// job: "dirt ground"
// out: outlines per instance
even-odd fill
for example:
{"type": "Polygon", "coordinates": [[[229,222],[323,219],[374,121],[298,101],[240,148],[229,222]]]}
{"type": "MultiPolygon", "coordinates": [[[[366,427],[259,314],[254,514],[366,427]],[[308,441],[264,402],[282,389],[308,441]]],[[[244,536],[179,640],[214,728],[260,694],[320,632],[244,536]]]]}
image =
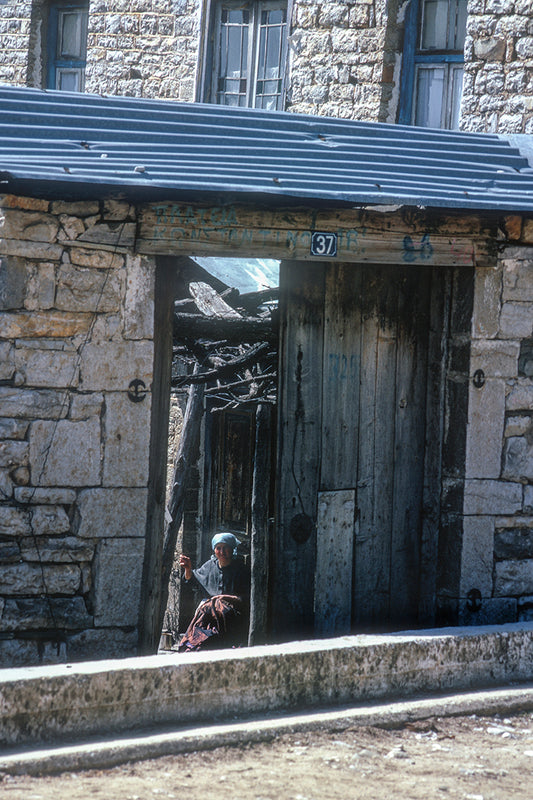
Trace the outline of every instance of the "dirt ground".
{"type": "Polygon", "coordinates": [[[280,736],[268,743],[194,753],[126,764],[120,767],[36,778],[1,775],[0,796],[8,800],[86,800],[91,797],[106,800],[153,800],[168,798],[195,800],[352,800],[438,799],[449,800],[533,800],[533,713],[511,716],[436,718],[408,724],[398,730],[385,730],[372,727],[357,727],[337,733],[318,732],[280,736]]]}

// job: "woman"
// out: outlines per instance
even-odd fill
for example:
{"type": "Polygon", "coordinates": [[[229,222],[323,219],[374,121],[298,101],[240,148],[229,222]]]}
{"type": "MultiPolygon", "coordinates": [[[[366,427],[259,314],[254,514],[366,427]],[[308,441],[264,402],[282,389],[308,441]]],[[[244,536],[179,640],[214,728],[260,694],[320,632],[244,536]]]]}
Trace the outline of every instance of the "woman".
{"type": "Polygon", "coordinates": [[[184,591],[192,591],[202,600],[179,646],[179,651],[184,651],[220,647],[238,646],[246,643],[247,635],[250,586],[250,571],[242,559],[236,555],[238,540],[232,533],[224,532],[215,535],[212,539],[213,556],[197,569],[193,569],[190,557],[181,554],[179,562],[183,569],[182,584],[184,591]]]}

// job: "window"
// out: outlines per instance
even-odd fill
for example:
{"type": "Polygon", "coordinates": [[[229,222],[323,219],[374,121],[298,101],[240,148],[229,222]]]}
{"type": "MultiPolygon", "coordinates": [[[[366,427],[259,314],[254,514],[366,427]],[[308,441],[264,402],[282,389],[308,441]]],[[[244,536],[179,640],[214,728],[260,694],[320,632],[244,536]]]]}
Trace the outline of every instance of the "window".
{"type": "Polygon", "coordinates": [[[467,0],[412,0],[406,20],[399,122],[428,127],[458,129],[460,109],[463,80],[464,47],[467,11],[467,0]]]}
{"type": "Polygon", "coordinates": [[[238,0],[227,0],[214,3],[208,60],[208,75],[204,100],[221,104],[236,106],[248,106],[270,110],[282,109],[283,79],[287,34],[287,3],[279,0],[256,0],[249,2],[238,0]]]}
{"type": "Polygon", "coordinates": [[[50,6],[48,24],[48,73],[47,88],[76,92],[84,91],[86,58],[88,7],[88,0],[72,0],[68,2],[52,2],[50,6]]]}

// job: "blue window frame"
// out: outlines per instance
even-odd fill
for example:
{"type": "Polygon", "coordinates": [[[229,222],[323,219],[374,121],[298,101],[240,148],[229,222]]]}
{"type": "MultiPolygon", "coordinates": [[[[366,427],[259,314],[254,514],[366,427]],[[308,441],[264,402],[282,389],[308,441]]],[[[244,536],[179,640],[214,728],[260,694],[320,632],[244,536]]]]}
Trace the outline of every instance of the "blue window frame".
{"type": "Polygon", "coordinates": [[[427,127],[457,129],[459,125],[460,106],[462,93],[465,37],[467,12],[467,0],[411,0],[405,19],[405,34],[402,67],[399,122],[427,127]]]}
{"type": "Polygon", "coordinates": [[[76,92],[84,92],[85,80],[88,11],[89,0],[53,0],[50,5],[49,10],[47,34],[48,48],[48,71],[46,84],[48,88],[76,92]]]}

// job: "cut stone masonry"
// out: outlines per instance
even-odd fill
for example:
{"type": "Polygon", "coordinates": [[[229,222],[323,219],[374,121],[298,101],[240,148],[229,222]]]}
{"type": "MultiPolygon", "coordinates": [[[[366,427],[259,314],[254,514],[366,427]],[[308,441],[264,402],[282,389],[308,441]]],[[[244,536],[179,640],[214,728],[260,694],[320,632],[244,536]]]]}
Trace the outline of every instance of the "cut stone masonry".
{"type": "Polygon", "coordinates": [[[136,644],[146,516],[151,397],[149,388],[143,403],[131,403],[126,393],[131,378],[140,378],[150,388],[153,357],[153,265],[148,258],[135,256],[121,241],[130,237],[136,213],[128,203],[51,203],[4,197],[0,247],[2,382],[0,386],[0,630],[0,663],[13,665],[75,658],[77,653],[87,658],[107,652],[119,656],[131,653],[136,644]],[[91,244],[94,230],[101,232],[102,245],[91,244]]]}

